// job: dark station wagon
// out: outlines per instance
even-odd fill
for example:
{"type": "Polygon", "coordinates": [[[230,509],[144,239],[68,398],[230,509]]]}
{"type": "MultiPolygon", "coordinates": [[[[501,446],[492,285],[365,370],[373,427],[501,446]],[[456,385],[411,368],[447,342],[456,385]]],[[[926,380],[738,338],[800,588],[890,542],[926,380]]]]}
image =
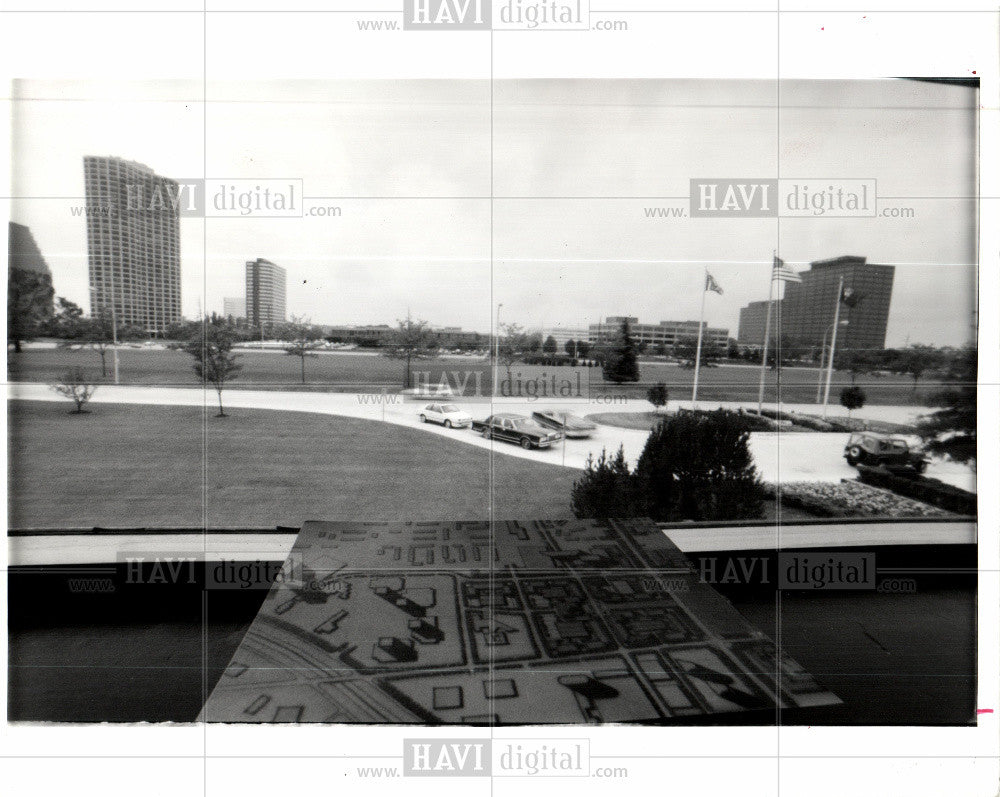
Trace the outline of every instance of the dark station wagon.
{"type": "Polygon", "coordinates": [[[479,432],[484,438],[501,440],[517,444],[526,450],[536,448],[547,448],[562,439],[562,434],[545,428],[526,416],[510,413],[498,413],[490,416],[483,421],[472,421],[472,431],[479,432]]]}

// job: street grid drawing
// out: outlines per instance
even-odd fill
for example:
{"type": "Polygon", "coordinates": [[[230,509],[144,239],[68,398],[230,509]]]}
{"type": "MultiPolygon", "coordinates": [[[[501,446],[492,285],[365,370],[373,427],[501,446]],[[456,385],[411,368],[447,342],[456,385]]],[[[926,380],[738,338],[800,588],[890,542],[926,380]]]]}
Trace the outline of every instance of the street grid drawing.
{"type": "Polygon", "coordinates": [[[454,724],[669,723],[671,718],[840,703],[787,655],[778,656],[773,642],[746,622],[727,600],[699,579],[682,553],[651,521],[541,521],[389,523],[306,522],[280,575],[201,713],[205,722],[454,724]]]}

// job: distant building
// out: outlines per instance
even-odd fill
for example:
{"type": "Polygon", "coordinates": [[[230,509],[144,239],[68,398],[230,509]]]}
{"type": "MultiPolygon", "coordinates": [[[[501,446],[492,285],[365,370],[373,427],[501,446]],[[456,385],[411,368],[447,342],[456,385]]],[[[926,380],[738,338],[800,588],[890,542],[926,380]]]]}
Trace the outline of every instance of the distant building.
{"type": "MultiPolygon", "coordinates": [[[[767,309],[768,301],[753,301],[740,310],[737,342],[740,346],[751,347],[762,347],[764,338],[767,315],[767,309]]],[[[776,325],[777,312],[780,304],[780,300],[774,303],[772,319],[772,324],[776,325]]]]}
{"type": "Polygon", "coordinates": [[[380,325],[327,325],[323,327],[325,336],[333,342],[346,343],[364,346],[378,346],[387,340],[395,328],[382,324],[380,325]]]}
{"type": "Polygon", "coordinates": [[[472,331],[466,331],[458,327],[431,328],[431,333],[436,336],[439,346],[443,348],[463,348],[478,347],[487,348],[489,344],[489,336],[472,331]]]}
{"type": "Polygon", "coordinates": [[[50,270],[29,228],[25,225],[9,222],[9,252],[8,265],[10,269],[16,269],[50,275],[50,270]]]}
{"type": "Polygon", "coordinates": [[[227,297],[223,299],[223,317],[234,321],[246,319],[246,298],[242,297],[227,297]]]}
{"type": "MultiPolygon", "coordinates": [[[[611,340],[620,330],[625,319],[629,322],[630,332],[636,343],[645,343],[650,349],[662,345],[669,349],[677,344],[698,337],[699,321],[661,321],[656,324],[642,324],[634,317],[610,316],[603,323],[591,324],[588,329],[588,339],[591,344],[611,340]]],[[[709,328],[706,322],[703,326],[703,346],[715,347],[720,350],[725,350],[728,344],[729,330],[721,328],[709,328]]]]}
{"type": "MultiPolygon", "coordinates": [[[[799,272],[802,283],[786,283],[784,298],[774,302],[771,319],[771,339],[778,335],[808,346],[820,347],[829,335],[834,319],[838,286],[843,276],[843,286],[851,292],[850,300],[840,305],[840,321],[845,322],[838,332],[837,350],[884,349],[895,269],[892,265],[869,264],[863,256],[842,256],[810,263],[810,270],[799,272]]],[[[754,301],[740,309],[738,343],[742,346],[762,346],[767,312],[767,301],[754,301]]]]}
{"type": "MultiPolygon", "coordinates": [[[[379,325],[335,325],[323,327],[324,335],[334,342],[351,343],[362,346],[379,346],[388,342],[398,327],[383,324],[379,325]]],[[[437,345],[442,348],[470,348],[477,347],[486,348],[489,344],[489,336],[472,331],[465,331],[458,327],[430,328],[430,334],[436,338],[437,345]]]]}
{"type": "Polygon", "coordinates": [[[9,224],[8,275],[7,299],[8,305],[8,342],[13,343],[16,351],[21,351],[22,342],[32,337],[38,330],[38,324],[52,316],[54,292],[51,273],[28,227],[11,222],[9,224]]]}
{"type": "Polygon", "coordinates": [[[250,325],[255,328],[261,328],[286,321],[286,281],[287,277],[285,269],[263,258],[246,262],[246,283],[245,316],[250,325]]]}
{"type": "Polygon", "coordinates": [[[178,196],[178,183],[156,174],[143,164],[118,158],[87,156],[84,160],[90,299],[92,315],[113,307],[118,324],[140,327],[151,335],[161,334],[171,325],[181,321],[179,210],[168,198],[178,196]]]}
{"type": "Polygon", "coordinates": [[[819,347],[834,321],[838,286],[842,276],[844,288],[851,290],[852,300],[840,306],[840,320],[848,323],[838,331],[837,350],[884,349],[895,267],[867,263],[865,257],[844,256],[812,262],[809,270],[800,273],[802,283],[787,283],[781,310],[781,333],[794,341],[819,347]]]}
{"type": "Polygon", "coordinates": [[[589,342],[589,329],[582,327],[549,327],[542,330],[542,338],[543,342],[551,336],[556,342],[557,346],[557,350],[560,354],[565,352],[565,345],[568,341],[585,342],[589,342]]]}

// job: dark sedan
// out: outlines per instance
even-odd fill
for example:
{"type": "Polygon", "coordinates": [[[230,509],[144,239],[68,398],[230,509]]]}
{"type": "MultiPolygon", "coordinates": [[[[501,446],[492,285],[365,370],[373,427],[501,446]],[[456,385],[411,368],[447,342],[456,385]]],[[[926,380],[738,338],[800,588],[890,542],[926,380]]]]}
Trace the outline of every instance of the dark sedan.
{"type": "Polygon", "coordinates": [[[472,421],[472,429],[488,439],[495,439],[515,443],[527,450],[535,448],[547,448],[562,439],[562,434],[547,429],[526,416],[509,413],[493,414],[483,421],[472,421]]]}
{"type": "Polygon", "coordinates": [[[532,413],[532,418],[539,424],[547,428],[561,432],[568,438],[585,438],[590,436],[597,428],[595,424],[577,415],[553,410],[540,410],[532,413]]]}

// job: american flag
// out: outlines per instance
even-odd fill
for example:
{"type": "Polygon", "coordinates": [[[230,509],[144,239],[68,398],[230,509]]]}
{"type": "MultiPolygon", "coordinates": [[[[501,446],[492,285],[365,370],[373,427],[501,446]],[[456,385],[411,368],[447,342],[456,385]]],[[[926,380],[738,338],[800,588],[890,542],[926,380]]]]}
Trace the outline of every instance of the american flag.
{"type": "Polygon", "coordinates": [[[775,256],[772,274],[772,281],[780,281],[801,283],[802,280],[799,274],[786,265],[781,258],[775,256]]]}
{"type": "Polygon", "coordinates": [[[722,295],[723,291],[721,287],[710,273],[706,271],[706,281],[704,291],[712,291],[722,295]]]}

